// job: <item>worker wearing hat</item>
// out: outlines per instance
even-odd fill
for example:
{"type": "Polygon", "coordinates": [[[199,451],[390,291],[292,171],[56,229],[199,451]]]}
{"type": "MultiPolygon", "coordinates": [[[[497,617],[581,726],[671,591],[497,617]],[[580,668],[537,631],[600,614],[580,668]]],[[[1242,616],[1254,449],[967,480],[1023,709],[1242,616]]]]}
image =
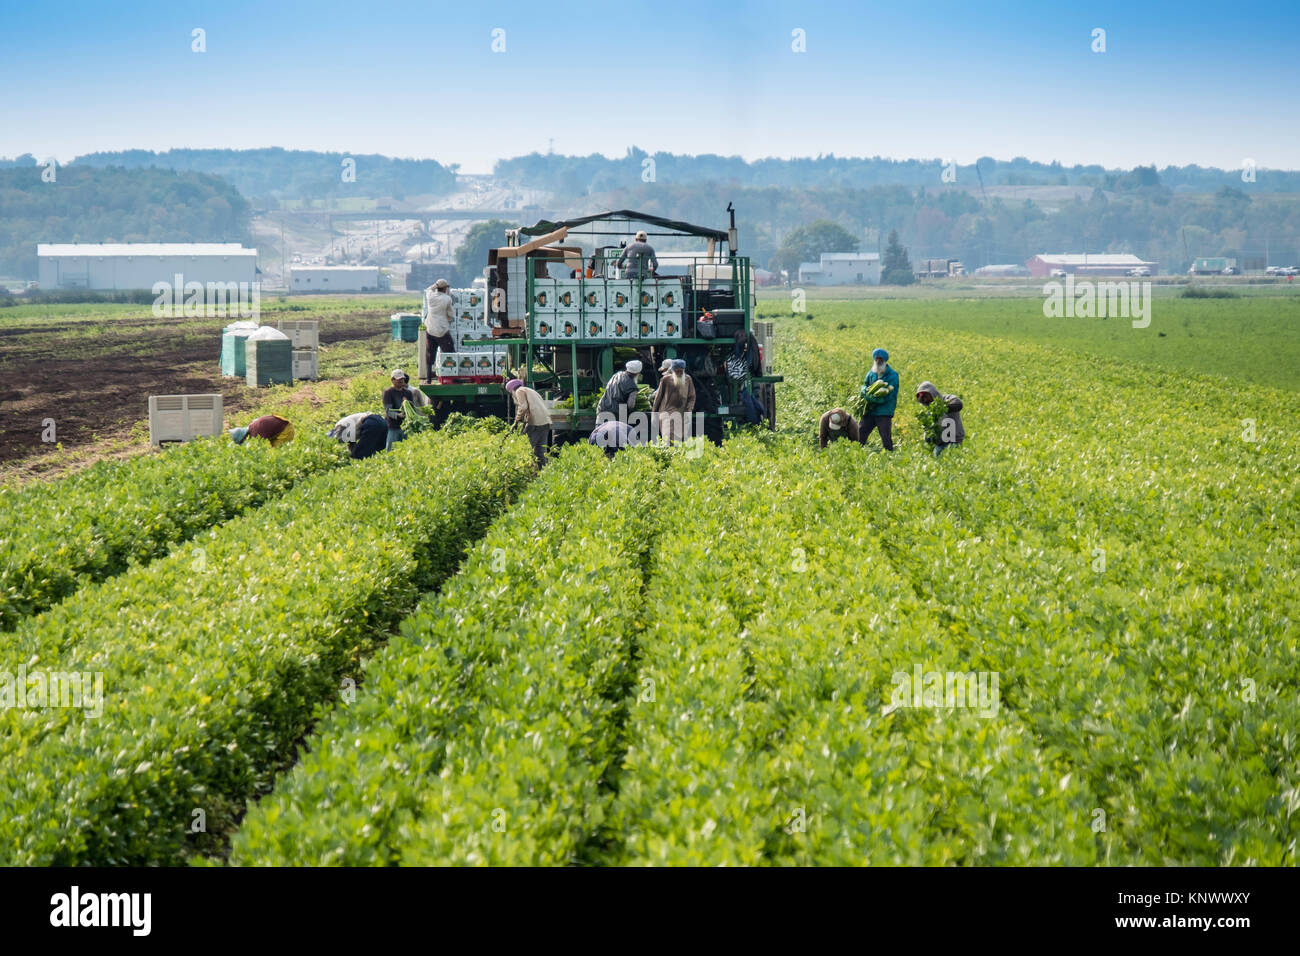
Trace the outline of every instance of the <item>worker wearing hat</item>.
{"type": "Polygon", "coordinates": [[[550,437],[552,421],[549,410],[541,396],[518,379],[513,379],[505,386],[515,405],[516,410],[514,423],[522,428],[529,441],[534,453],[539,471],[545,463],[550,437]]]}
{"type": "Polygon", "coordinates": [[[900,378],[898,372],[888,364],[889,354],[884,348],[877,348],[872,352],[873,365],[866,375],[861,391],[864,398],[869,387],[877,381],[884,381],[891,387],[888,396],[872,405],[869,400],[867,410],[859,424],[859,441],[865,445],[872,430],[878,430],[885,450],[894,451],[892,436],[892,418],[895,414],[900,378]]]}
{"type": "Polygon", "coordinates": [[[859,424],[845,409],[837,407],[825,413],[821,417],[819,427],[819,447],[825,449],[829,443],[842,438],[847,438],[856,443],[860,441],[859,424]]]}
{"type": "Polygon", "coordinates": [[[451,333],[451,328],[455,318],[454,301],[449,290],[449,282],[445,279],[439,279],[426,291],[424,316],[426,336],[426,353],[430,380],[434,376],[437,365],[437,354],[438,350],[448,353],[455,351],[455,345],[451,333]]]}
{"type": "Polygon", "coordinates": [[[627,269],[622,274],[623,278],[639,279],[650,278],[656,275],[658,264],[654,249],[647,242],[648,237],[645,230],[637,231],[634,241],[626,246],[617,263],[619,270],[627,269]]]}
{"type": "Polygon", "coordinates": [[[248,437],[258,437],[267,440],[272,447],[277,447],[293,440],[295,433],[293,425],[287,420],[277,415],[271,414],[254,419],[247,427],[237,427],[230,430],[229,435],[236,444],[243,444],[248,437]]]}
{"type": "Polygon", "coordinates": [[[390,373],[391,386],[382,393],[382,402],[387,428],[385,450],[390,450],[393,444],[405,437],[402,428],[404,420],[404,404],[408,401],[415,406],[421,406],[428,403],[428,397],[421,391],[409,386],[409,376],[400,367],[390,373]]]}
{"type": "Polygon", "coordinates": [[[633,359],[626,363],[624,369],[614,373],[609,380],[597,406],[597,416],[598,424],[613,420],[627,421],[635,410],[638,397],[638,385],[643,366],[641,360],[633,359]]]}

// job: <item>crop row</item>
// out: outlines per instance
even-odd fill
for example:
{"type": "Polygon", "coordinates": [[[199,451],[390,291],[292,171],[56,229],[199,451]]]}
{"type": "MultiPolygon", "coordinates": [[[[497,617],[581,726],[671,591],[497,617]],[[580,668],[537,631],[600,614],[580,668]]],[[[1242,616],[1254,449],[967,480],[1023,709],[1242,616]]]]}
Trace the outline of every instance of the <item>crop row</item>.
{"type": "Polygon", "coordinates": [[[224,435],[125,460],[101,462],[81,472],[53,482],[33,484],[20,490],[0,489],[0,631],[7,631],[23,618],[52,606],[85,584],[121,574],[134,562],[147,563],[201,531],[270,501],[307,476],[348,461],[339,444],[323,435],[325,425],[351,410],[359,396],[347,388],[316,409],[297,406],[289,415],[296,425],[299,437],[276,450],[257,440],[237,449],[224,435]]]}
{"type": "Polygon", "coordinates": [[[466,548],[529,481],[533,473],[527,446],[515,437],[479,435],[421,436],[387,454],[304,481],[281,498],[181,546],[169,556],[83,590],[44,614],[22,621],[4,652],[5,674],[85,673],[101,680],[100,707],[38,706],[31,698],[0,713],[0,751],[8,778],[0,800],[0,860],[10,865],[176,863],[224,832],[249,795],[268,789],[274,773],[292,761],[295,746],[325,701],[340,693],[340,679],[357,671],[360,657],[429,589],[452,573],[466,548]]]}
{"type": "Polygon", "coordinates": [[[395,638],[367,666],[365,688],[355,703],[332,713],[310,740],[310,751],[270,796],[251,808],[234,840],[230,861],[241,865],[447,863],[565,864],[577,861],[600,831],[603,777],[618,756],[624,697],[631,683],[635,637],[642,610],[643,563],[655,532],[653,519],[660,468],[652,454],[627,454],[606,465],[602,454],[584,445],[570,449],[546,469],[526,495],[476,546],[459,574],[406,620],[395,638]],[[575,506],[574,490],[582,488],[582,507],[575,506]]]}

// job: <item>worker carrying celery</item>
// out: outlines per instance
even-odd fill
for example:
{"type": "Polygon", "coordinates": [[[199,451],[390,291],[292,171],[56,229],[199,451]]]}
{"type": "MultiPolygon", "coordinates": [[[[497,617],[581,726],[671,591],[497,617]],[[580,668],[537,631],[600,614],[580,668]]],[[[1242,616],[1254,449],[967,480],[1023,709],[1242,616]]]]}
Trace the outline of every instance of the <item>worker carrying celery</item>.
{"type": "Polygon", "coordinates": [[[923,408],[918,414],[927,442],[933,446],[935,457],[939,456],[948,446],[963,443],[966,433],[960,412],[964,406],[960,397],[954,394],[941,394],[933,383],[925,380],[917,389],[916,398],[923,408]]]}
{"type": "Polygon", "coordinates": [[[878,430],[885,451],[893,451],[892,430],[892,419],[895,413],[900,379],[898,372],[888,364],[889,353],[881,347],[872,352],[873,366],[867,373],[858,398],[864,407],[859,428],[859,441],[865,445],[872,430],[878,430]]]}

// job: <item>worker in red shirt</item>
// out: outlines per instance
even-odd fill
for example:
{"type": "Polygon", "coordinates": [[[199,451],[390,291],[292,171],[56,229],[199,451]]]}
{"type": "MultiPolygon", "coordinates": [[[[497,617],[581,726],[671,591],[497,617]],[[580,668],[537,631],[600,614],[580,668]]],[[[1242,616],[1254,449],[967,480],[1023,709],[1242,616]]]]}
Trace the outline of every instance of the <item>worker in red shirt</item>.
{"type": "Polygon", "coordinates": [[[249,437],[258,437],[267,440],[273,448],[293,440],[295,433],[293,424],[278,415],[270,414],[255,419],[248,426],[231,429],[229,433],[235,444],[241,444],[249,437]]]}

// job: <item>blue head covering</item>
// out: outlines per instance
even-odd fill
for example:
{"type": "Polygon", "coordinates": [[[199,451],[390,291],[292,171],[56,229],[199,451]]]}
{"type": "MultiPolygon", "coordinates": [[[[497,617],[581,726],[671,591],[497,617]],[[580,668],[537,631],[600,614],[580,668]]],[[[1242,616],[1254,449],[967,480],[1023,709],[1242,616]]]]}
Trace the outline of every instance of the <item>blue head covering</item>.
{"type": "Polygon", "coordinates": [[[887,351],[882,348],[878,348],[873,351],[872,356],[873,360],[883,360],[887,362],[889,358],[887,351]]]}
{"type": "Polygon", "coordinates": [[[230,429],[229,433],[231,438],[237,444],[242,444],[248,435],[248,427],[237,427],[230,429]]]}
{"type": "Polygon", "coordinates": [[[673,359],[672,362],[674,369],[681,370],[685,371],[686,365],[685,360],[681,359],[673,359]]]}

